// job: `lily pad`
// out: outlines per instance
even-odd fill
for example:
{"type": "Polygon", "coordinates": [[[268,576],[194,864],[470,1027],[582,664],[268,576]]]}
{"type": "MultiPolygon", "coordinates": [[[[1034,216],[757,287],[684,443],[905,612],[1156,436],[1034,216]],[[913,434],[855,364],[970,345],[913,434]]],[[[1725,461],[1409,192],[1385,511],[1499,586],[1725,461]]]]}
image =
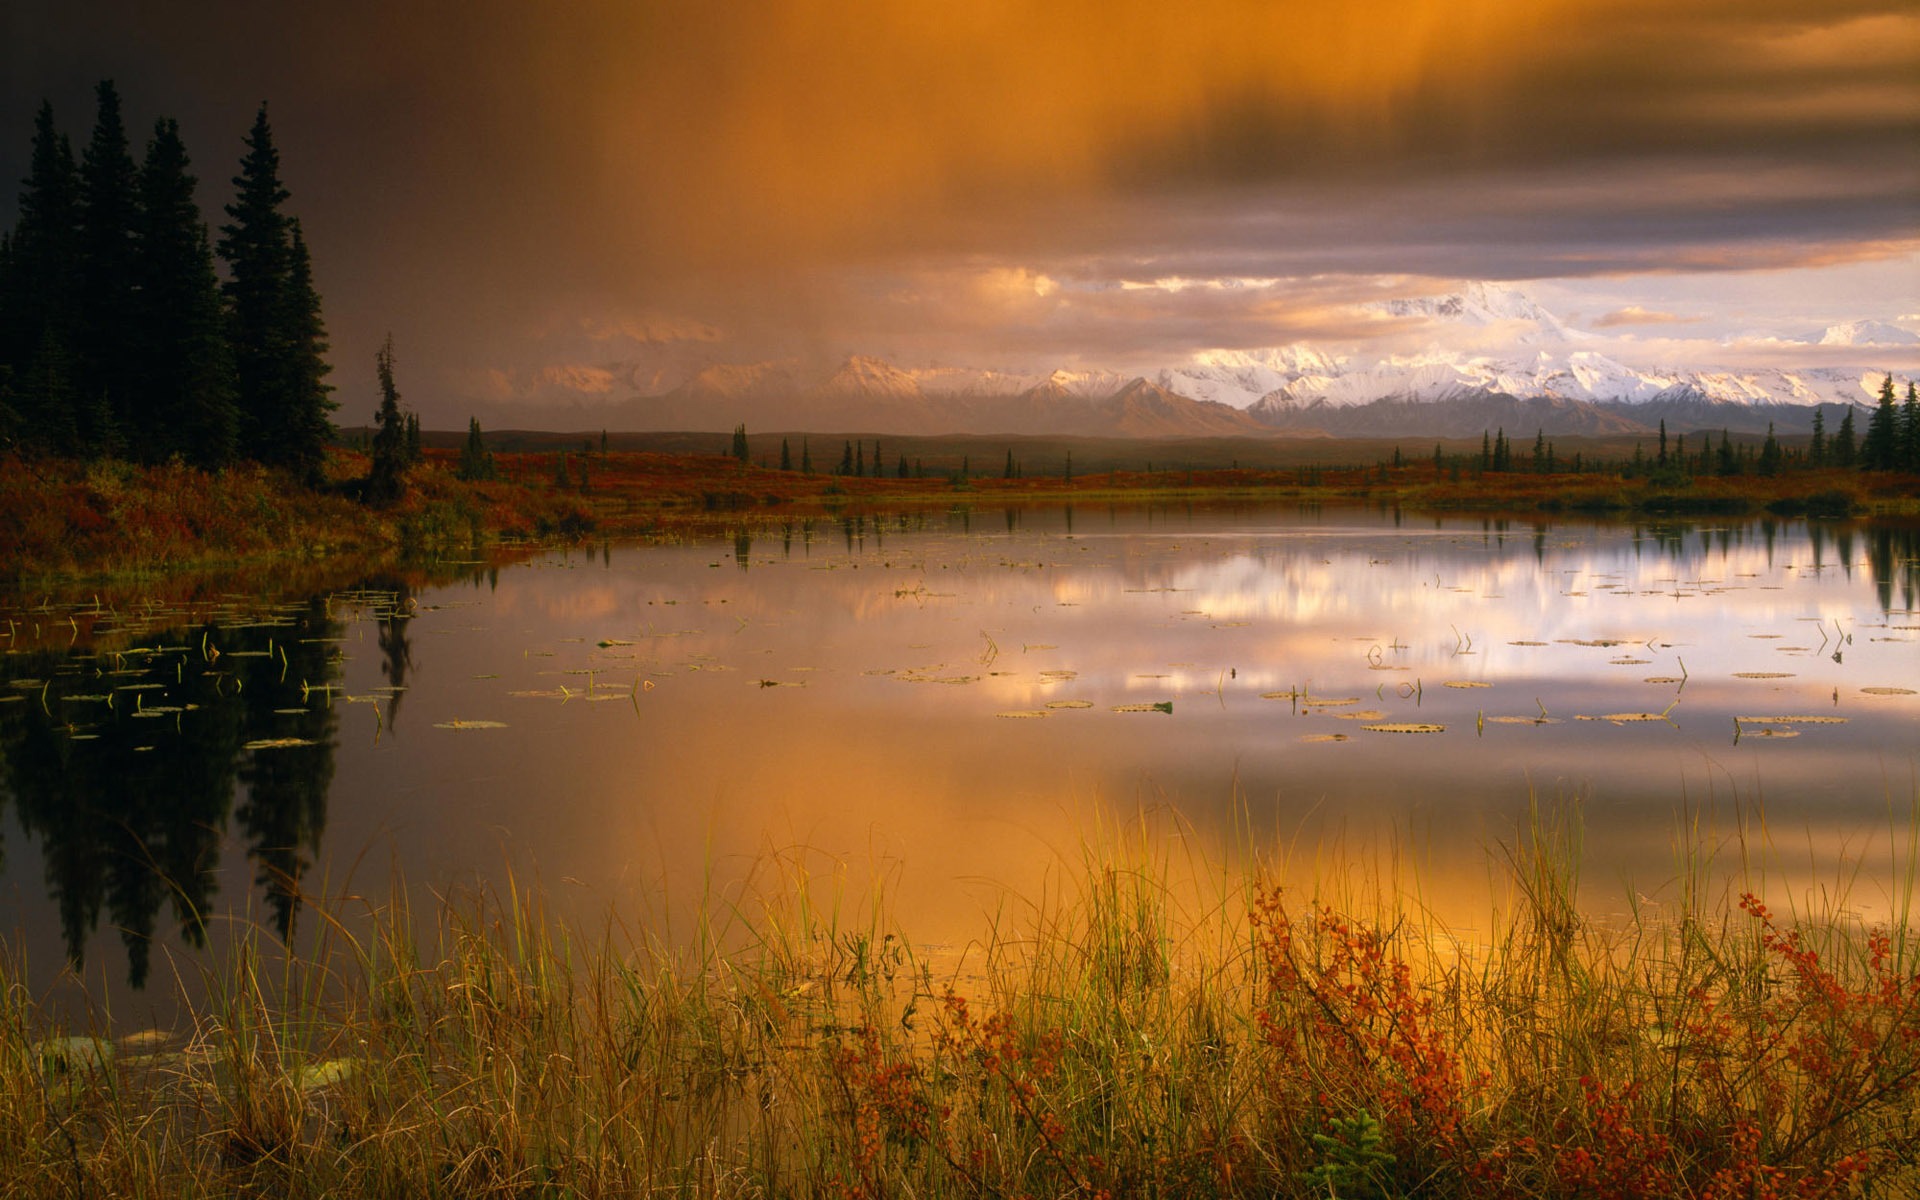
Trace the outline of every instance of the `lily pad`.
{"type": "Polygon", "coordinates": [[[1444,732],[1446,727],[1440,724],[1420,723],[1390,723],[1388,724],[1373,724],[1361,725],[1363,729],[1374,732],[1406,734],[1435,734],[1444,732]]]}
{"type": "Polygon", "coordinates": [[[114,1057],[114,1048],[111,1042],[96,1037],[75,1036],[45,1039],[35,1044],[34,1049],[43,1069],[52,1072],[99,1071],[110,1065],[114,1057]]]}
{"type": "Polygon", "coordinates": [[[249,751],[310,746],[318,744],[315,740],[295,737],[260,739],[246,743],[243,748],[249,751]]]}
{"type": "Polygon", "coordinates": [[[435,728],[458,730],[485,730],[507,728],[504,722],[489,720],[471,720],[455,719],[450,721],[435,724],[435,728]]]}
{"type": "Polygon", "coordinates": [[[1043,710],[1016,710],[999,712],[995,715],[1000,718],[1017,719],[1034,719],[1047,717],[1048,713],[1043,710]]]}
{"type": "Polygon", "coordinates": [[[1917,694],[1913,689],[1889,686],[1869,686],[1858,689],[1864,694],[1881,696],[1910,695],[1917,694]]]}
{"type": "Polygon", "coordinates": [[[1093,702],[1084,700],[1058,700],[1047,702],[1046,709],[1089,709],[1093,707],[1093,702]]]}

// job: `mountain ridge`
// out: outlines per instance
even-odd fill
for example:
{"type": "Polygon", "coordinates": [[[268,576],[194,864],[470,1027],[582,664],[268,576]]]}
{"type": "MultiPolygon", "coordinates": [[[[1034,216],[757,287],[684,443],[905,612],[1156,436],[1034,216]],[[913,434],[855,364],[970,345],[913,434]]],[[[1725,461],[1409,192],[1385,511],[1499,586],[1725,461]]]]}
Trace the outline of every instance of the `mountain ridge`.
{"type": "Polygon", "coordinates": [[[641,428],[730,428],[741,421],[759,428],[861,429],[882,433],[1034,433],[1097,436],[1468,436],[1494,426],[1555,434],[1651,432],[1662,420],[1675,430],[1806,431],[1819,411],[1832,423],[1847,406],[1869,407],[1887,370],[1867,359],[1909,357],[1920,336],[1886,321],[1859,320],[1828,326],[1817,335],[1770,346],[1858,347],[1859,366],[1650,369],[1629,366],[1616,355],[1626,343],[1565,323],[1516,286],[1474,282],[1453,293],[1371,303],[1366,312],[1431,335],[1426,349],[1365,358],[1302,342],[1264,348],[1203,350],[1176,364],[1130,374],[1096,368],[1027,372],[960,366],[902,367],[876,356],[855,354],[825,367],[791,359],[747,364],[707,363],[673,381],[659,365],[595,368],[629,388],[605,416],[641,428]],[[1491,337],[1506,348],[1501,354],[1474,352],[1491,337]]]}

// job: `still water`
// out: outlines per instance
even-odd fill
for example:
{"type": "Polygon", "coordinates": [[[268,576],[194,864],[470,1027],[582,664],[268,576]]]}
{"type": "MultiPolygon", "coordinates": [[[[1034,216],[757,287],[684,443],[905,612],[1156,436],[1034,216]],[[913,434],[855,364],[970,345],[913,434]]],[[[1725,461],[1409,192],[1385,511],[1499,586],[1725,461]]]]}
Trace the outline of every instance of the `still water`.
{"type": "Polygon", "coordinates": [[[717,541],[565,551],[429,587],[382,579],[317,597],[217,597],[184,609],[10,606],[0,675],[0,940],[40,989],[88,987],[136,1010],[222,921],[297,929],[307,897],[384,893],[396,875],[418,889],[534,883],[569,920],[658,921],[780,869],[844,881],[850,897],[881,881],[917,937],[965,939],[987,913],[1043,891],[1101,829],[1140,811],[1156,814],[1209,861],[1258,854],[1320,877],[1381,860],[1441,911],[1488,886],[1489,865],[1537,811],[1580,814],[1584,892],[1599,906],[1670,894],[1701,846],[1807,900],[1836,896],[1871,920],[1898,905],[1920,770],[1920,533],[1911,527],[1763,522],[1623,526],[1247,508],[1080,508],[797,522],[717,541]]]}

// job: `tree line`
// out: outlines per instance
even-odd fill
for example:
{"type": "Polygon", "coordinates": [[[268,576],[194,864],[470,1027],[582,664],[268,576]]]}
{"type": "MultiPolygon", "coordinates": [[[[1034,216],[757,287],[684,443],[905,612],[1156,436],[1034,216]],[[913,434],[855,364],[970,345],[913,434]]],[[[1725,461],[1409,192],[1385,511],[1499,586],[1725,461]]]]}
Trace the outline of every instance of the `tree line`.
{"type": "Polygon", "coordinates": [[[247,458],[317,481],[332,432],[327,339],[309,251],[298,219],[290,215],[265,103],[247,135],[224,221],[214,239],[195,197],[197,180],[174,118],[156,119],[141,162],[135,164],[117,90],[110,79],[96,86],[97,112],[91,138],[77,160],[47,101],[39,109],[16,224],[0,235],[0,450],[84,458],[123,457],[148,463],[177,459],[210,470],[247,458]]]}

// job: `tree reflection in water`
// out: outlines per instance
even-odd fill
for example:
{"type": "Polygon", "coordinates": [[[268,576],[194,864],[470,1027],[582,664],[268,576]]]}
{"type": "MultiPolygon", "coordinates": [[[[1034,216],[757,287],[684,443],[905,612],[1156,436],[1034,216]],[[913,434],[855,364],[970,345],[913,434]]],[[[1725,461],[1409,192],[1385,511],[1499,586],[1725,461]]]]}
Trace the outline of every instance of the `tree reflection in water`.
{"type": "Polygon", "coordinates": [[[119,932],[128,956],[130,984],[144,986],[160,910],[168,907],[186,943],[200,947],[218,885],[217,866],[230,822],[238,827],[279,934],[290,935],[299,908],[299,883],[318,849],[333,772],[337,722],[330,686],[339,676],[338,640],[342,626],[318,596],[261,622],[176,629],[153,638],[146,648],[108,655],[44,652],[9,659],[14,675],[45,680],[45,687],[0,708],[0,777],[28,836],[39,840],[48,892],[57,906],[68,957],[77,967],[103,915],[119,932]],[[245,786],[236,812],[236,779],[245,786]]]}

